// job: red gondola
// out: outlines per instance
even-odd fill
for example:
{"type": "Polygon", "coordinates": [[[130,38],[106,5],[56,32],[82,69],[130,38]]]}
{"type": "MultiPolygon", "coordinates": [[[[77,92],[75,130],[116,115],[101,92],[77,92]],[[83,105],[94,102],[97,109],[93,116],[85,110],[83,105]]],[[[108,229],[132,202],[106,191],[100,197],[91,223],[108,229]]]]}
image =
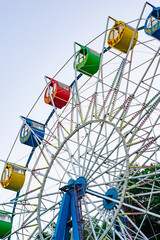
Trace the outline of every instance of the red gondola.
{"type": "Polygon", "coordinates": [[[50,81],[51,80],[47,88],[46,89],[45,93],[44,98],[45,103],[48,104],[53,105],[53,103],[54,102],[55,107],[60,108],[60,109],[66,105],[69,99],[70,95],[70,87],[67,85],[57,81],[51,78],[47,77],[50,81]],[[51,97],[52,95],[52,99],[51,97]],[[53,102],[51,101],[53,100],[53,102]]]}

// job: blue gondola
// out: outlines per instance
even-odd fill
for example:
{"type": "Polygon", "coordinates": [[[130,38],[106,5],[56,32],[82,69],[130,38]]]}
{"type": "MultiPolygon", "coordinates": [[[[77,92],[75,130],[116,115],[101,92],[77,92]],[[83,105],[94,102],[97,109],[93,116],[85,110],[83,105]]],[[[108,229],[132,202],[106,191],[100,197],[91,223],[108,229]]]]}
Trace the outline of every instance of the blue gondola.
{"type": "Polygon", "coordinates": [[[24,121],[24,123],[21,129],[20,134],[20,142],[27,145],[35,148],[36,147],[40,144],[44,137],[45,132],[45,128],[44,124],[40,123],[30,119],[23,117],[22,118],[24,121]]]}
{"type": "Polygon", "coordinates": [[[154,7],[153,5],[149,4],[149,5],[153,7],[153,9],[151,13],[149,14],[145,23],[144,28],[146,34],[152,36],[157,39],[160,40],[160,7],[154,7]]]}

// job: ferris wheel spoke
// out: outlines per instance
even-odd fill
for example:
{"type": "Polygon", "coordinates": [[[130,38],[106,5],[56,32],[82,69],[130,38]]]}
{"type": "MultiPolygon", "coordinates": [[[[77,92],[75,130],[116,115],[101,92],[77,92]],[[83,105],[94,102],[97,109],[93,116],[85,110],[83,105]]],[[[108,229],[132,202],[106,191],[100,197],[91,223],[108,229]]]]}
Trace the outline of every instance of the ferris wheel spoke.
{"type": "Polygon", "coordinates": [[[127,143],[130,143],[134,137],[138,130],[139,131],[141,129],[146,120],[147,120],[154,109],[159,103],[160,99],[159,99],[156,101],[155,102],[152,106],[153,107],[149,107],[151,108],[147,111],[147,114],[143,115],[141,119],[140,119],[138,123],[139,123],[139,124],[134,131],[129,139],[127,143]]]}
{"type": "MultiPolygon", "coordinates": [[[[114,164],[108,169],[101,173],[104,174],[110,171],[114,168],[118,166],[116,165],[118,165],[124,162],[125,160],[126,162],[126,158],[124,158],[118,162],[114,164]]],[[[118,144],[111,152],[108,156],[107,159],[103,160],[99,167],[106,162],[104,161],[107,160],[112,154],[112,152],[113,154],[116,148],[117,150],[117,148],[120,144],[119,142],[118,144]]],[[[98,171],[98,167],[97,167],[92,174],[87,177],[91,178],[96,171],[98,171]]],[[[97,177],[93,177],[92,181],[97,179],[99,176],[95,176],[97,177]]],[[[89,182],[90,184],[90,181],[89,182]]]]}
{"type": "Polygon", "coordinates": [[[146,70],[141,79],[139,83],[135,89],[134,92],[134,96],[136,92],[137,92],[138,88],[144,79],[144,78],[148,72],[152,65],[155,59],[159,53],[160,49],[160,46],[151,60],[146,70]]]}
{"type": "Polygon", "coordinates": [[[81,176],[81,170],[80,157],[81,153],[80,155],[80,148],[79,135],[79,131],[77,131],[77,144],[78,154],[77,158],[78,158],[77,162],[78,160],[78,175],[81,176]]]}
{"type": "Polygon", "coordinates": [[[29,237],[28,240],[31,239],[32,239],[32,238],[37,231],[38,229],[38,225],[32,232],[29,237]]]}
{"type": "MultiPolygon", "coordinates": [[[[115,77],[113,81],[111,87],[110,85],[110,89],[109,89],[107,94],[105,98],[103,97],[104,98],[103,103],[100,109],[98,114],[98,118],[99,118],[101,114],[103,109],[104,109],[105,112],[105,109],[104,108],[109,97],[112,92],[118,76],[121,68],[122,68],[122,67],[124,60],[124,58],[121,63],[119,68],[118,69],[115,77]]],[[[109,111],[109,106],[107,111],[108,113],[109,111]]]]}
{"type": "Polygon", "coordinates": [[[116,102],[118,92],[122,78],[122,76],[125,64],[125,59],[122,60],[122,64],[119,74],[118,72],[118,76],[116,76],[116,80],[117,80],[115,88],[113,92],[112,97],[110,103],[110,108],[108,109],[109,113],[109,120],[111,121],[113,117],[112,116],[113,111],[115,106],[115,100],[116,102]]]}
{"type": "Polygon", "coordinates": [[[84,200],[83,201],[84,205],[86,210],[87,216],[89,219],[90,224],[94,238],[97,240],[96,234],[94,228],[91,217],[90,217],[88,208],[84,200]]]}
{"type": "MultiPolygon", "coordinates": [[[[153,153],[152,151],[148,151],[149,153],[151,152],[151,154],[147,156],[145,156],[143,155],[144,158],[141,166],[137,166],[138,170],[137,168],[137,172],[136,170],[133,174],[134,177],[136,175],[140,168],[143,168],[147,166],[146,164],[149,164],[148,167],[151,167],[151,162],[150,162],[151,160],[154,167],[158,167],[159,165],[157,164],[159,164],[156,157],[156,159],[154,159],[154,155],[155,157],[159,149],[159,146],[158,146],[155,148],[154,149],[153,153]]],[[[130,165],[130,168],[134,168],[134,165],[130,165]]],[[[152,148],[151,150],[153,150],[152,148]]]]}
{"type": "MultiPolygon", "coordinates": [[[[101,73],[101,77],[102,81],[101,79],[102,85],[101,83],[102,93],[102,97],[103,103],[99,110],[97,118],[99,118],[103,110],[103,112],[105,117],[105,105],[108,98],[112,89],[114,84],[112,84],[112,85],[106,96],[104,95],[105,91],[104,86],[103,73],[103,69],[102,67],[101,73]]],[[[105,124],[104,134],[105,132],[105,137],[108,138],[108,134],[106,125],[105,124]]],[[[108,155],[109,150],[108,147],[108,146],[109,145],[106,145],[105,150],[108,155]]],[[[103,182],[105,183],[106,181],[104,175],[103,176],[102,171],[101,169],[101,174],[103,178],[103,182]]],[[[111,178],[109,173],[108,180],[110,182],[111,182],[111,178]]],[[[108,162],[107,160],[106,165],[108,164],[108,168],[109,166],[109,160],[108,162]]],[[[98,142],[97,145],[98,147],[98,142]]],[[[95,154],[94,155],[95,157],[95,154]]]]}
{"type": "MultiPolygon", "coordinates": [[[[98,141],[100,137],[103,127],[103,123],[102,123],[98,134],[96,138],[96,140],[91,153],[90,158],[88,162],[86,170],[87,168],[88,170],[90,166],[90,171],[93,169],[94,164],[93,163],[91,168],[90,165],[90,164],[96,148],[97,146],[98,141]]],[[[103,148],[96,158],[95,158],[94,162],[95,164],[98,159],[99,154],[100,155],[103,150],[105,146],[104,144],[103,148]]],[[[85,161],[88,150],[88,145],[87,145],[85,154],[84,159],[84,163],[85,165],[85,161]]],[[[88,176],[90,172],[89,171],[86,171],[84,174],[85,178],[86,177],[88,176]]],[[[91,125],[89,131],[91,132],[91,125]]]]}
{"type": "MultiPolygon", "coordinates": [[[[114,125],[113,128],[110,134],[107,139],[104,143],[102,147],[101,148],[100,152],[99,152],[97,157],[96,158],[95,163],[91,165],[93,166],[90,167],[90,171],[87,173],[86,177],[92,177],[93,173],[90,175],[91,171],[95,165],[96,161],[98,161],[98,159],[100,155],[103,151],[112,135],[114,132],[116,127],[114,125]]],[[[122,141],[122,139],[118,145],[117,143],[117,145],[114,149],[114,150],[113,150],[108,154],[107,158],[109,158],[114,151],[121,143],[122,141]]],[[[103,163],[104,165],[106,158],[104,161],[103,160],[99,166],[100,168],[102,165],[103,163]]],[[[95,171],[98,170],[98,166],[95,170],[95,171]]],[[[98,135],[98,137],[99,139],[100,135],[98,135]]]]}
{"type": "MultiPolygon", "coordinates": [[[[92,122],[89,126],[88,134],[87,139],[86,148],[83,162],[82,175],[86,174],[84,173],[84,169],[86,161],[87,154],[89,141],[91,132],[92,124],[92,122]]],[[[95,146],[94,147],[95,149],[95,146]]],[[[91,157],[90,158],[91,160],[91,157]]]]}
{"type": "MultiPolygon", "coordinates": [[[[31,219],[32,216],[36,213],[38,208],[36,208],[30,216],[26,218],[25,223],[24,221],[24,226],[22,227],[26,228],[30,225],[36,221],[37,221],[37,215],[35,216],[31,219]]],[[[42,217],[44,216],[42,215],[44,215],[48,212],[52,210],[58,206],[59,206],[60,202],[60,201],[56,203],[49,208],[46,208],[42,210],[42,209],[39,211],[38,212],[39,216],[42,217]]]]}
{"type": "Polygon", "coordinates": [[[130,229],[129,231],[128,227],[126,227],[120,219],[121,218],[117,217],[117,220],[119,224],[123,235],[124,235],[124,239],[128,239],[132,240],[132,238],[130,234],[129,235],[130,229]]]}
{"type": "Polygon", "coordinates": [[[132,201],[133,199],[133,203],[134,202],[144,210],[146,210],[146,208],[132,196],[127,192],[126,193],[129,197],[132,201]]]}
{"type": "MultiPolygon", "coordinates": [[[[88,152],[92,151],[93,153],[93,148],[94,148],[95,144],[94,145],[94,147],[91,140],[90,138],[89,140],[90,150],[89,148],[87,152],[88,156],[90,153],[88,152]]],[[[86,162],[85,171],[86,172],[87,172],[89,168],[89,163],[92,161],[91,160],[90,161],[89,159],[88,164],[86,162]]],[[[93,161],[94,163],[96,160],[96,155],[94,152],[93,158],[92,162],[93,161]]],[[[87,131],[85,127],[84,129],[86,133],[86,136],[83,138],[85,139],[87,135],[87,131]]],[[[102,176],[102,177],[105,182],[105,180],[103,174],[100,175],[102,176]]],[[[102,173],[101,167],[100,169],[99,169],[101,173],[102,173]]],[[[90,156],[90,159],[91,159],[92,159],[92,156],[90,156]]],[[[81,156],[82,158],[82,155],[81,156]]]]}
{"type": "MultiPolygon", "coordinates": [[[[155,172],[154,175],[154,177],[153,174],[149,174],[145,176],[143,174],[142,177],[144,178],[139,178],[142,176],[138,176],[136,181],[137,181],[136,184],[132,184],[132,186],[128,186],[126,190],[132,189],[136,187],[141,185],[141,186],[146,184],[147,183],[151,183],[155,181],[160,178],[160,176],[156,176],[158,175],[158,172],[155,176],[155,172]],[[151,177],[152,175],[153,177],[151,177]]],[[[132,179],[136,179],[136,178],[133,177],[132,179]]]]}
{"type": "MultiPolygon", "coordinates": [[[[134,197],[149,196],[151,195],[151,192],[148,192],[144,193],[134,194],[134,197]]],[[[155,195],[160,193],[160,191],[156,190],[157,191],[153,191],[152,194],[152,195],[155,194],[155,195]]],[[[125,196],[126,199],[130,198],[126,196],[125,196]]]]}
{"type": "Polygon", "coordinates": [[[146,96],[144,102],[146,102],[148,98],[152,88],[153,83],[157,73],[159,65],[160,65],[160,57],[155,67],[154,73],[153,74],[152,79],[150,83],[149,85],[148,83],[148,90],[146,94],[146,96]]]}
{"type": "MultiPolygon", "coordinates": [[[[106,218],[104,214],[101,212],[100,208],[102,207],[102,203],[101,203],[97,206],[92,200],[87,193],[86,197],[93,206],[94,207],[93,212],[96,208],[97,212],[97,215],[101,215],[99,216],[104,219],[106,218]]],[[[109,221],[106,222],[109,223],[109,221]]]]}
{"type": "Polygon", "coordinates": [[[148,175],[145,177],[144,175],[143,178],[139,178],[138,176],[136,184],[134,184],[131,186],[127,187],[127,190],[136,188],[137,186],[141,186],[146,184],[150,184],[155,181],[159,180],[160,176],[155,176],[155,172],[154,175],[152,178],[150,176],[152,175],[148,175]]]}
{"type": "Polygon", "coordinates": [[[98,184],[98,186],[105,186],[103,185],[108,186],[112,187],[115,186],[115,188],[118,188],[119,185],[117,184],[120,183],[120,184],[125,181],[125,178],[118,178],[118,176],[116,180],[115,178],[113,181],[106,182],[106,181],[101,183],[100,184],[98,180],[94,185],[94,180],[92,184],[91,182],[89,185],[90,190],[91,189],[95,187],[97,187],[97,182],[98,184]]]}
{"type": "Polygon", "coordinates": [[[137,235],[139,238],[140,236],[142,240],[143,239],[147,240],[148,239],[141,230],[142,229],[138,227],[133,221],[129,216],[128,218],[128,215],[122,210],[124,209],[120,209],[120,211],[122,214],[123,215],[126,217],[130,224],[134,227],[136,231],[136,235],[134,239],[136,239],[137,235]]]}
{"type": "MultiPolygon", "coordinates": [[[[160,218],[160,215],[150,211],[146,210],[145,210],[142,208],[136,207],[130,204],[123,202],[122,205],[130,208],[131,209],[136,210],[140,212],[142,213],[140,214],[146,214],[157,217],[158,218],[160,218]]],[[[92,195],[105,199],[116,202],[117,203],[121,203],[119,202],[121,201],[117,200],[107,197],[106,196],[95,192],[88,189],[87,191],[86,189],[86,192],[92,195]]]]}
{"type": "MultiPolygon", "coordinates": [[[[97,212],[100,216],[101,217],[103,218],[103,222],[104,220],[109,226],[111,224],[107,218],[102,212],[101,210],[100,212],[100,207],[96,206],[96,205],[89,196],[90,195],[86,195],[87,199],[92,203],[94,207],[97,211],[97,212]]],[[[104,232],[101,234],[103,235],[106,233],[104,232]]],[[[103,237],[99,238],[102,239],[102,238],[103,237]]]]}
{"type": "Polygon", "coordinates": [[[24,221],[24,223],[23,221],[21,226],[23,227],[26,226],[27,222],[30,224],[32,221],[31,219],[31,222],[29,221],[35,213],[37,211],[37,207],[30,213],[29,217],[28,215],[27,217],[24,221]]]}
{"type": "MultiPolygon", "coordinates": [[[[68,160],[68,166],[64,167],[62,163],[61,164],[61,159],[59,162],[58,157],[57,159],[54,155],[53,158],[52,162],[54,160],[61,168],[65,174],[66,173],[70,178],[72,178],[69,172],[70,171],[67,171],[68,168],[71,164],[73,171],[74,169],[74,174],[77,178],[77,175],[73,160],[73,156],[72,158],[71,153],[69,149],[68,148],[67,146],[67,151],[65,148],[65,152],[69,155],[70,161],[70,163],[68,160]]],[[[77,159],[76,162],[77,164],[77,159]]]]}

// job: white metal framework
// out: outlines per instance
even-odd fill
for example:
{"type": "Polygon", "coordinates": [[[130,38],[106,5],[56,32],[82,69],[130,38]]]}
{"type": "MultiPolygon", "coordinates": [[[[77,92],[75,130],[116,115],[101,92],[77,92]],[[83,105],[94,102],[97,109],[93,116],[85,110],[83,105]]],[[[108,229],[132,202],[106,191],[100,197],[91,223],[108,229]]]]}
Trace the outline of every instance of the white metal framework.
{"type": "MultiPolygon", "coordinates": [[[[130,23],[138,31],[139,35],[137,43],[133,50],[129,49],[127,55],[107,47],[106,37],[112,21],[108,18],[106,31],[91,43],[92,48],[99,46],[103,36],[100,70],[92,78],[75,72],[75,80],[71,84],[71,96],[69,101],[63,109],[56,109],[53,102],[54,115],[47,121],[45,138],[39,146],[32,151],[32,159],[25,169],[28,173],[25,185],[19,195],[0,205],[10,210],[16,203],[11,239],[46,239],[43,234],[47,231],[50,235],[47,239],[52,239],[63,195],[62,187],[68,184],[69,180],[84,177],[87,183],[87,187],[80,201],[81,210],[83,221],[83,240],[95,239],[99,240],[106,239],[135,239],[140,240],[149,239],[148,230],[151,234],[153,239],[158,240],[160,236],[157,227],[160,221],[160,207],[157,196],[160,192],[160,139],[160,101],[159,80],[160,74],[159,41],[146,35],[141,27],[144,27],[144,8],[140,18],[130,23]],[[108,189],[116,189],[119,198],[113,199],[112,195],[106,196],[108,189]],[[112,202],[116,202],[111,209],[107,209],[104,203],[110,204],[112,202]],[[147,226],[149,230],[143,229],[147,226]]],[[[69,238],[73,239],[72,231],[71,227],[69,238]]],[[[77,50],[75,46],[75,54],[77,50]]]]}

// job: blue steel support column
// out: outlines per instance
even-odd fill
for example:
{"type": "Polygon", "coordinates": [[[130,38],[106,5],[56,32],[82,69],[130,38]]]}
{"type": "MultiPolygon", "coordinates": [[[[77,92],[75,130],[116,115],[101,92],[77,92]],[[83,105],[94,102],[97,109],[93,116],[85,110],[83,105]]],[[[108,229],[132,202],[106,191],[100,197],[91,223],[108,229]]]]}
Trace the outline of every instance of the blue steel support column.
{"type": "Polygon", "coordinates": [[[73,239],[80,240],[84,239],[83,238],[82,227],[81,219],[81,215],[79,207],[77,204],[78,200],[76,202],[76,197],[74,193],[74,190],[72,190],[71,203],[71,213],[72,219],[73,235],[73,239]],[[82,232],[82,236],[81,234],[82,232]]]}
{"type": "Polygon", "coordinates": [[[67,220],[66,228],[65,229],[64,240],[69,240],[69,233],[72,223],[71,218],[71,214],[70,203],[69,206],[67,220]],[[70,225],[69,223],[70,221],[70,225]]]}
{"type": "Polygon", "coordinates": [[[71,195],[67,193],[65,193],[63,197],[60,210],[56,226],[54,235],[52,239],[55,240],[69,240],[69,232],[69,228],[67,228],[67,221],[69,220],[70,212],[70,203],[71,195]],[[67,237],[68,235],[68,238],[65,237],[67,237]],[[67,232],[68,230],[68,234],[67,232]]]}
{"type": "Polygon", "coordinates": [[[63,196],[61,205],[57,222],[54,234],[52,240],[69,240],[69,232],[71,227],[72,227],[73,235],[73,239],[76,240],[83,240],[83,234],[82,215],[80,206],[79,201],[82,197],[86,189],[87,185],[85,178],[81,177],[80,177],[76,180],[70,179],[67,185],[61,188],[62,192],[66,192],[63,196]]]}

